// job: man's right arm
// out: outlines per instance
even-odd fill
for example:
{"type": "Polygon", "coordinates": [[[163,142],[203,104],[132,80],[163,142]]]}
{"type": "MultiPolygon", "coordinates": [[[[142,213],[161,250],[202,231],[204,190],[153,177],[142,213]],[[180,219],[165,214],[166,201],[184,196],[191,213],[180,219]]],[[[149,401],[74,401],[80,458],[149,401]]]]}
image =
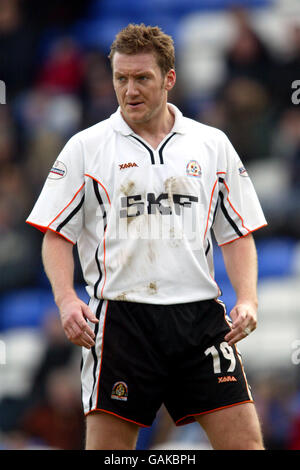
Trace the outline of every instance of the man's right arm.
{"type": "Polygon", "coordinates": [[[94,345],[94,333],[87,323],[86,319],[97,324],[98,320],[86,304],[78,297],[74,288],[74,268],[73,245],[60,235],[49,230],[45,233],[42,248],[42,258],[45,271],[52,287],[55,302],[59,309],[63,328],[68,339],[74,344],[85,347],[89,349],[94,345]]]}

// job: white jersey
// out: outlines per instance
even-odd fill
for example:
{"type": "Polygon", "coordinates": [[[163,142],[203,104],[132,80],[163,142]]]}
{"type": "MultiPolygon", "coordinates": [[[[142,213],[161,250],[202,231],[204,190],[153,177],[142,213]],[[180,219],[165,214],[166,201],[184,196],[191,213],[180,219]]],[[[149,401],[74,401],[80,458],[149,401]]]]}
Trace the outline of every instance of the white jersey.
{"type": "Polygon", "coordinates": [[[80,132],[71,138],[61,152],[51,170],[40,195],[27,221],[44,232],[48,229],[58,233],[77,246],[88,294],[96,299],[119,300],[157,304],[175,304],[217,298],[220,293],[214,278],[212,230],[218,245],[225,245],[267,224],[251,181],[239,157],[223,132],[182,116],[181,112],[173,105],[169,105],[175,116],[174,127],[155,150],[131,129],[122,118],[120,108],[108,119],[80,132]]]}

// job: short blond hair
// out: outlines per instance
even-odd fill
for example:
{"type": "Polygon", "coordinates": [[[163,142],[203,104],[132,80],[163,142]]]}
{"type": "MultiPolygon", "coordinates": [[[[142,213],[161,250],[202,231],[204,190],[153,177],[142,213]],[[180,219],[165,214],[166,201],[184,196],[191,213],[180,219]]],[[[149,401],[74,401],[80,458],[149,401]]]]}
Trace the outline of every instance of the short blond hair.
{"type": "Polygon", "coordinates": [[[130,24],[118,33],[114,41],[111,46],[109,57],[112,66],[113,64],[113,57],[116,52],[129,55],[147,52],[151,52],[155,55],[157,62],[164,76],[170,69],[175,69],[175,56],[174,43],[172,37],[166,34],[157,26],[146,26],[142,23],[138,25],[134,24],[130,24]]]}

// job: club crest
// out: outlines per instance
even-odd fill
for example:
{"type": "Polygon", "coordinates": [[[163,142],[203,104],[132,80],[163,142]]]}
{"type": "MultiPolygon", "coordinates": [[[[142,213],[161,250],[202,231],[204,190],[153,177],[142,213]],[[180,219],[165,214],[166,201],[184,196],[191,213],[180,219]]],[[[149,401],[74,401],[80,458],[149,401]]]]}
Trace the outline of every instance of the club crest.
{"type": "Polygon", "coordinates": [[[126,383],[121,381],[114,383],[112,390],[111,397],[111,398],[117,400],[123,401],[127,401],[128,395],[128,388],[126,383]]]}
{"type": "Polygon", "coordinates": [[[198,162],[194,160],[192,160],[187,164],[186,171],[187,176],[198,177],[200,177],[202,172],[201,173],[201,168],[198,162]]]}

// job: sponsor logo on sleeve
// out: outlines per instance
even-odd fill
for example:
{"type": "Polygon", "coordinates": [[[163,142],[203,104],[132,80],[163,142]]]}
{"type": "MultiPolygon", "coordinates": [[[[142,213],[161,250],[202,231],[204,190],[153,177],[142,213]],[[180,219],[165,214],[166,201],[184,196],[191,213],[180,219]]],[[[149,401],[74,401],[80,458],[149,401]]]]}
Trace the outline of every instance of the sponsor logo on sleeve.
{"type": "Polygon", "coordinates": [[[54,164],[49,173],[48,178],[53,179],[59,179],[63,178],[66,174],[67,173],[67,169],[64,163],[57,160],[54,164]]]}
{"type": "Polygon", "coordinates": [[[243,177],[247,177],[249,176],[247,172],[247,171],[244,166],[240,166],[238,170],[239,171],[239,175],[243,177]]]}

